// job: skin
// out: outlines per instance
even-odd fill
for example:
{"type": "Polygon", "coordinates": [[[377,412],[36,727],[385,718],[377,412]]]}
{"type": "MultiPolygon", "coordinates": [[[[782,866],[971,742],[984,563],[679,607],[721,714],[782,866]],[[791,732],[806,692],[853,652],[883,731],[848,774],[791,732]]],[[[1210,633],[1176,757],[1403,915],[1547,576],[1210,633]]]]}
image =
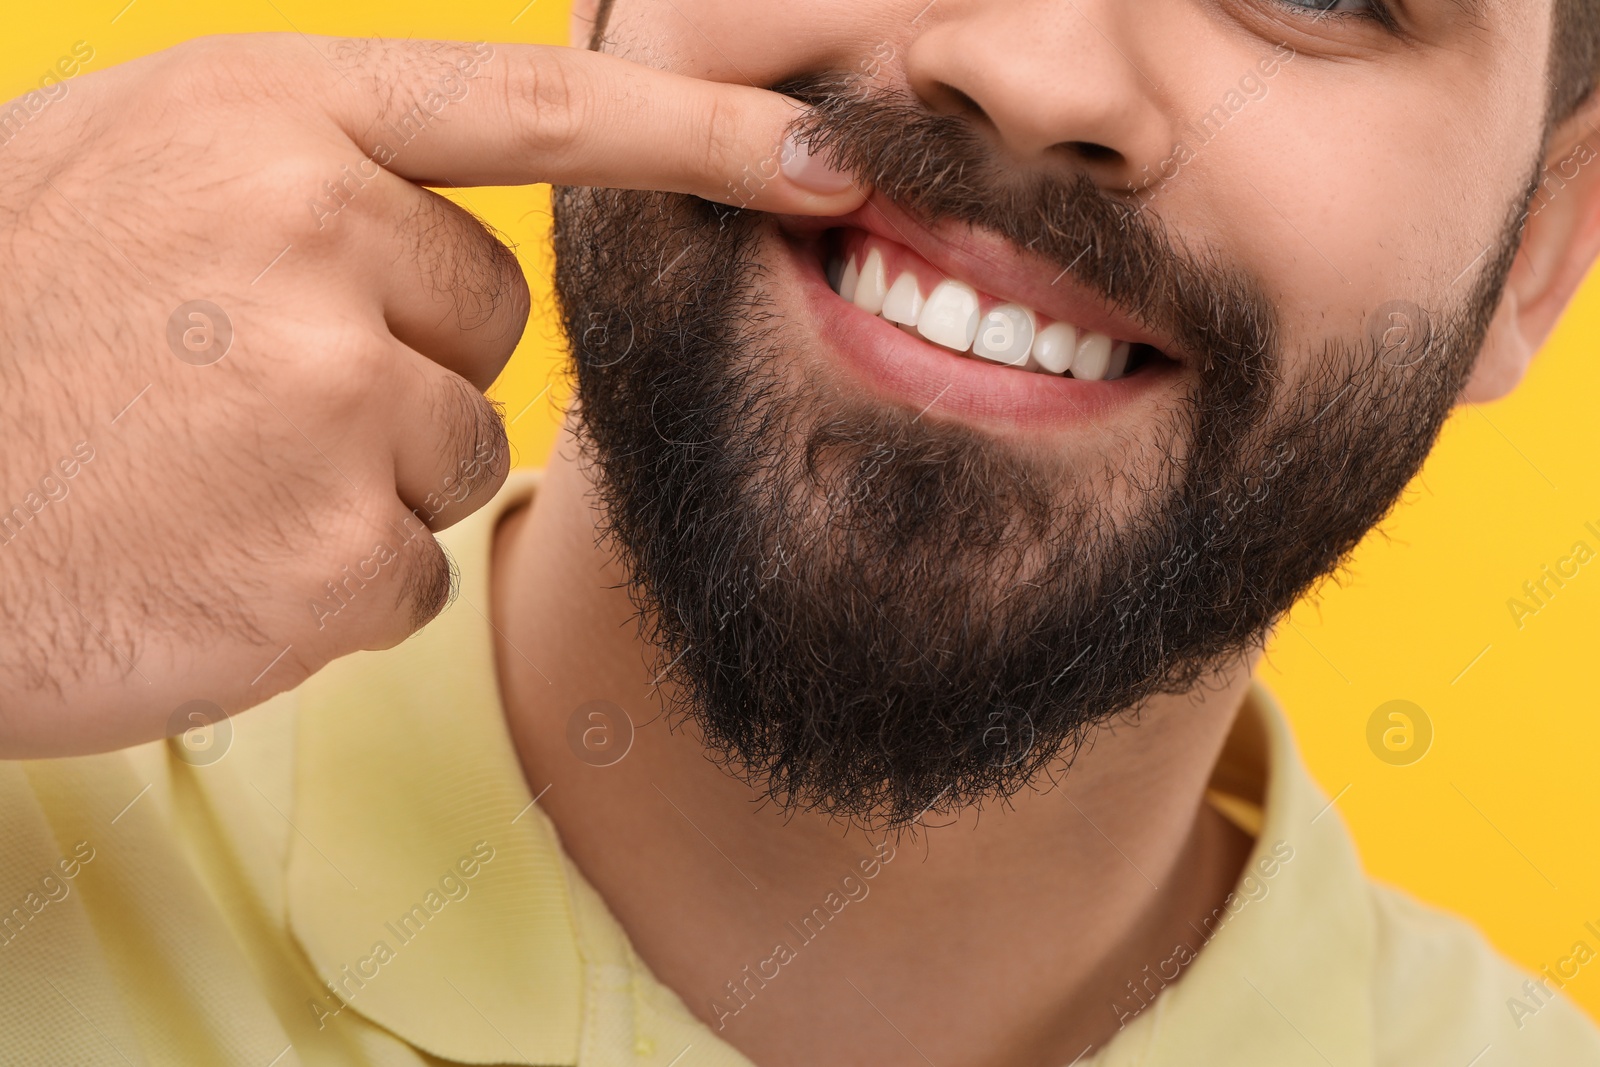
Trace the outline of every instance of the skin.
{"type": "MultiPolygon", "coordinates": [[[[773,93],[675,77],[583,51],[533,47],[345,41],[285,35],[202,40],[74,80],[11,140],[1,161],[0,421],[10,428],[0,464],[10,525],[0,535],[0,589],[9,617],[0,663],[0,757],[64,756],[130,745],[175,732],[174,711],[195,698],[232,713],[288,689],[338,655],[399,643],[447,602],[449,564],[432,536],[491,498],[510,464],[501,420],[481,395],[510,355],[526,323],[529,290],[513,256],[470,216],[413,183],[466,186],[554,181],[694,191],[712,199],[776,151],[795,106],[773,93]],[[196,297],[218,304],[236,329],[232,348],[211,366],[191,366],[168,345],[169,316],[196,297]],[[384,131],[419,103],[440,117],[405,142],[384,131]],[[350,594],[329,601],[329,581],[350,594]]],[[[855,191],[816,194],[779,174],[749,199],[775,210],[839,212],[860,203],[855,191]]]]}
{"type": "MultiPolygon", "coordinates": [[[[570,436],[556,452],[534,505],[503,522],[494,549],[495,606],[502,688],[523,767],[571,854],[617,915],[647,964],[711,1025],[759,1064],[920,1064],[926,1051],[948,1064],[1064,1064],[1117,1031],[1110,1001],[1232,889],[1250,842],[1201,802],[1208,775],[1245,694],[1252,662],[1228,665],[1199,692],[1149,701],[1134,725],[1102,730],[1059,785],[915,830],[872,886],[873,903],[843,915],[847,936],[818,939],[739,1015],[723,1020],[710,1005],[882,837],[810,812],[783,816],[754,802],[755,792],[708,763],[692,725],[640,722],[627,758],[602,770],[574,761],[565,737],[571,710],[598,698],[636,709],[659,704],[616,562],[597,545],[592,480],[570,436]]],[[[1283,317],[1286,378],[1293,383],[1313,342],[1327,335],[1360,336],[1372,310],[1397,297],[1440,302],[1500,230],[1539,157],[1556,166],[1593,127],[1589,108],[1542,140],[1548,6],[1492,3],[1474,26],[1447,0],[1408,4],[1404,45],[1364,21],[1307,19],[1265,2],[1162,0],[1134,7],[1113,0],[907,3],[780,5],[711,0],[618,0],[606,33],[617,53],[701,77],[768,84],[820,67],[850,68],[886,40],[898,58],[884,74],[936,110],[969,114],[1019,166],[1084,166],[1107,188],[1124,189],[1169,156],[1184,124],[1214,105],[1256,60],[1287,40],[1297,57],[1151,204],[1174,232],[1261,277],[1283,317]]],[[[1514,388],[1600,248],[1600,187],[1590,166],[1529,220],[1516,264],[1462,403],[1488,402],[1514,388]]],[[[974,420],[984,431],[1092,470],[1104,458],[1105,426],[1020,427],[1002,416],[974,420]]],[[[785,321],[806,330],[808,309],[787,299],[783,260],[773,257],[767,290],[785,321]]],[[[1116,431],[1133,432],[1167,396],[1118,412],[1116,431]]],[[[579,6],[573,38],[587,41],[594,6],[579,6]]],[[[983,246],[983,235],[942,234],[942,240],[983,246]]],[[[825,375],[832,355],[807,349],[825,375]]]]}
{"type": "MultiPolygon", "coordinates": [[[[938,110],[967,113],[1022,165],[1077,165],[1116,190],[1160,167],[1182,125],[1208,110],[1274,42],[1289,41],[1298,57],[1154,202],[1169,226],[1266,279],[1291,339],[1352,332],[1386,299],[1443,294],[1493,236],[1536,155],[1556,165],[1592,127],[1586,111],[1539,144],[1549,5],[1491,0],[1479,25],[1458,22],[1450,0],[1413,0],[1404,45],[1365,23],[1304,21],[1261,0],[1081,0],[1069,6],[1035,0],[781,4],[726,0],[621,0],[610,27],[619,52],[686,81],[560,50],[499,47],[471,92],[324,226],[305,202],[374,150],[370,135],[469,51],[421,44],[306,42],[298,38],[203,41],[79,79],[6,148],[0,250],[0,417],[12,428],[0,466],[16,501],[82,439],[96,456],[0,555],[11,639],[0,662],[0,756],[72,755],[134,743],[165,733],[171,710],[199,693],[234,712],[290,686],[339,654],[395,644],[437,608],[443,561],[429,535],[417,535],[329,628],[304,605],[421,506],[439,529],[486,500],[503,475],[503,444],[477,396],[511,351],[526,315],[525,285],[489,237],[413,185],[555,181],[659,188],[725,198],[726,185],[771,156],[791,108],[753,88],[815,67],[852,67],[886,40],[898,56],[885,73],[938,110]],[[203,375],[167,350],[171,309],[201,295],[223,306],[240,331],[233,351],[203,375]]],[[[742,1012],[729,1038],[762,1063],[919,1061],[884,1016],[946,1063],[1062,1063],[1110,1035],[1105,999],[1231,886],[1246,843],[1200,804],[1200,791],[1246,685],[1242,664],[1214,678],[1209,699],[1152,701],[1134,728],[1103,732],[1063,786],[923,832],[875,882],[871,917],[785,973],[780,1009],[742,1012]]],[[[863,833],[803,814],[785,822],[748,805],[749,789],[707,766],[693,735],[649,722],[603,787],[580,776],[563,741],[569,709],[596,696],[636,705],[649,686],[610,562],[595,552],[587,475],[565,448],[535,506],[499,531],[494,609],[508,716],[524,763],[574,856],[613,907],[649,964],[697,1010],[868,849],[863,833]]],[[[1512,389],[1600,250],[1600,187],[1590,166],[1534,218],[1465,401],[1487,401],[1512,389]]],[[[860,196],[811,194],[776,178],[749,205],[779,212],[844,213],[860,196]]],[[[1089,465],[1097,439],[1069,427],[1035,443],[1089,465]]]]}
{"type": "MultiPolygon", "coordinates": [[[[1249,679],[1243,667],[1212,681],[1215,692],[1200,706],[1184,695],[1151,703],[1139,727],[1103,732],[1057,791],[1022,793],[1011,805],[939,819],[891,842],[896,856],[870,884],[870,895],[836,919],[842,930],[803,947],[778,981],[718,1031],[760,1065],[921,1063],[884,1015],[949,1064],[1061,1064],[1117,1029],[1112,1004],[1125,981],[1172,952],[1230,891],[1252,842],[1200,798],[1249,679]]],[[[550,463],[536,504],[501,524],[494,557],[494,623],[503,636],[497,654],[510,725],[527,775],[568,850],[622,923],[646,964],[713,1027],[721,1022],[708,1005],[787,933],[885,837],[811,812],[790,817],[758,803],[755,791],[708,762],[692,727],[671,732],[659,718],[639,725],[626,758],[599,769],[575,760],[565,741],[572,708],[600,699],[628,708],[653,707],[652,675],[631,635],[633,610],[614,559],[595,548],[583,470],[564,457],[550,463]]]]}

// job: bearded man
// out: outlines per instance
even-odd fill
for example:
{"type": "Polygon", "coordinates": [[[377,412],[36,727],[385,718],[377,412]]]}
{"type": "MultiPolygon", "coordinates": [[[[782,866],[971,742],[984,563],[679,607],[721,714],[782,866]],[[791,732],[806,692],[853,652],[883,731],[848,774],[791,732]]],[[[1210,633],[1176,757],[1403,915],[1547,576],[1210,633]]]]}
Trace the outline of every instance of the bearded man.
{"type": "Polygon", "coordinates": [[[89,76],[36,112],[8,160],[7,410],[36,427],[4,466],[21,483],[58,468],[74,494],[14,514],[0,568],[18,633],[0,668],[12,696],[3,719],[5,1046],[18,1063],[722,1065],[1540,1064],[1600,1062],[1600,1038],[1550,978],[1520,975],[1466,926],[1367,880],[1330,800],[1308,779],[1280,710],[1250,676],[1272,627],[1388,513],[1456,407],[1511,391],[1600,250],[1600,188],[1590,167],[1600,10],[1591,0],[883,0],[786,5],[763,0],[579,0],[572,49],[260,38],[205,41],[89,76]],[[576,399],[546,468],[510,474],[503,427],[482,396],[522,334],[529,294],[513,256],[468,214],[421,186],[555,182],[555,291],[572,351],[576,399]],[[100,238],[71,260],[58,254],[87,227],[100,238]]]}

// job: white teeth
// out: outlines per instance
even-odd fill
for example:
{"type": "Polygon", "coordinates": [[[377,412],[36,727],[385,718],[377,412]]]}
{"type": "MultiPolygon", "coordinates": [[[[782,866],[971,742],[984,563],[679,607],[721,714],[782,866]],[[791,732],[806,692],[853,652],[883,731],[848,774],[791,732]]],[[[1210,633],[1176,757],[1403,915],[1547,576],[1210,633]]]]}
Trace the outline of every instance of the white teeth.
{"type": "Polygon", "coordinates": [[[904,270],[888,285],[886,258],[881,248],[869,247],[862,262],[857,256],[829,259],[825,268],[828,283],[840,297],[873,315],[879,315],[905,332],[943,347],[1003,365],[1090,381],[1113,380],[1125,376],[1132,358],[1131,343],[1055,321],[1040,330],[1035,312],[1019,304],[1004,302],[983,313],[976,289],[955,279],[944,279],[925,297],[914,271],[904,270]]]}
{"type": "Polygon", "coordinates": [[[994,308],[983,316],[979,323],[972,349],[973,355],[1006,365],[1021,366],[1026,365],[1034,340],[1036,326],[1033,313],[1027,308],[1014,304],[1004,304],[994,308]]]}
{"type": "Polygon", "coordinates": [[[975,290],[964,283],[951,279],[945,279],[933,290],[922,310],[917,323],[918,332],[926,339],[957,351],[966,351],[971,347],[976,336],[979,311],[979,300],[975,290]]]}
{"type": "Polygon", "coordinates": [[[1077,348],[1077,329],[1068,323],[1058,322],[1045,327],[1038,335],[1032,348],[1031,357],[1039,366],[1050,373],[1062,374],[1070,370],[1077,348]]]}
{"type": "Polygon", "coordinates": [[[848,260],[836,291],[846,301],[853,301],[859,278],[859,269],[854,255],[848,260]]]}
{"type": "Polygon", "coordinates": [[[1113,346],[1106,376],[1107,380],[1122,378],[1126,372],[1131,357],[1131,345],[1124,341],[1118,341],[1113,346]]]}
{"type": "Polygon", "coordinates": [[[1098,381],[1105,379],[1110,363],[1113,345],[1111,338],[1106,335],[1098,333],[1086,332],[1080,338],[1077,351],[1074,356],[1072,366],[1072,373],[1075,378],[1098,381]]]}
{"type": "Polygon", "coordinates": [[[901,274],[890,288],[883,302],[882,314],[885,319],[898,324],[916,326],[925,302],[914,273],[907,271],[901,274]]]}
{"type": "Polygon", "coordinates": [[[879,250],[873,248],[868,254],[862,268],[852,300],[862,310],[875,315],[881,313],[888,287],[883,256],[879,250]]]}

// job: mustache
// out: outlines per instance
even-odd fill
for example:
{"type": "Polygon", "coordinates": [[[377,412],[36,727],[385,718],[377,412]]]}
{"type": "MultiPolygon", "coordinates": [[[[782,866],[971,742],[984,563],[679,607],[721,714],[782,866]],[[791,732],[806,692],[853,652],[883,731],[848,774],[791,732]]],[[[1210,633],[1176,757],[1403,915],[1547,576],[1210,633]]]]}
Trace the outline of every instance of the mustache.
{"type": "Polygon", "coordinates": [[[1205,363],[1222,360],[1249,366],[1274,351],[1278,330],[1277,313],[1259,285],[1246,272],[1225,264],[1217,253],[1190,251],[1155,215],[1100,187],[1086,171],[1069,163],[1020,166],[1003,159],[981,130],[965,117],[932,113],[905,91],[866,84],[861,74],[831,71],[794,78],[772,88],[810,105],[792,131],[836,167],[853,175],[923,223],[957,221],[998,233],[1020,249],[1039,256],[1129,315],[1168,334],[1205,363]]]}
{"type": "Polygon", "coordinates": [[[837,168],[848,172],[924,224],[955,221],[997,233],[1018,248],[1039,257],[1123,312],[1172,338],[1198,366],[1192,441],[1201,467],[1259,429],[1278,387],[1279,321],[1275,307],[1257,280],[1213,250],[1193,250],[1158,217],[1101,188],[1088,172],[1067,162],[1022,166],[1006,160],[968,118],[933,113],[906,91],[872,85],[858,72],[830,71],[795,78],[772,87],[810,106],[791,131],[837,168]]]}

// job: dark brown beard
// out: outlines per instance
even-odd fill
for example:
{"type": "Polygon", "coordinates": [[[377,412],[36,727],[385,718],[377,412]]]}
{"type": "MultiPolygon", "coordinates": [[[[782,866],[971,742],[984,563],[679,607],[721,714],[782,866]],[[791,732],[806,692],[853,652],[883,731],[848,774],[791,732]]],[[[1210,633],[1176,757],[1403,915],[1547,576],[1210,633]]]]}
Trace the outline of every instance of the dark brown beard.
{"type": "Polygon", "coordinates": [[[796,336],[783,330],[763,289],[762,246],[775,238],[768,220],[675,195],[562,188],[556,196],[557,293],[574,350],[582,441],[596,469],[607,537],[627,567],[644,637],[657,653],[674,715],[693,718],[715,757],[782,806],[822,811],[880,827],[1013,794],[1074,755],[1091,730],[1159,693],[1182,692],[1254,644],[1383,517],[1423,462],[1470,369],[1516,248],[1516,225],[1463,306],[1432,314],[1428,348],[1397,361],[1371,336],[1325,339],[1286,387],[1272,307],[1246,274],[1178,247],[1155,222],[1081,178],[1004,172],[962,121],[930,115],[901,97],[863,92],[846,80],[820,79],[781,87],[814,102],[813,141],[917,217],[985,226],[1058,263],[1112,302],[1169,331],[1200,357],[1192,393],[1150,435],[1154,465],[1075,478],[972,429],[842,397],[819,381],[783,377],[796,336]],[[1109,487],[1120,479],[1136,488],[1133,513],[1114,514],[1109,487]]]}

